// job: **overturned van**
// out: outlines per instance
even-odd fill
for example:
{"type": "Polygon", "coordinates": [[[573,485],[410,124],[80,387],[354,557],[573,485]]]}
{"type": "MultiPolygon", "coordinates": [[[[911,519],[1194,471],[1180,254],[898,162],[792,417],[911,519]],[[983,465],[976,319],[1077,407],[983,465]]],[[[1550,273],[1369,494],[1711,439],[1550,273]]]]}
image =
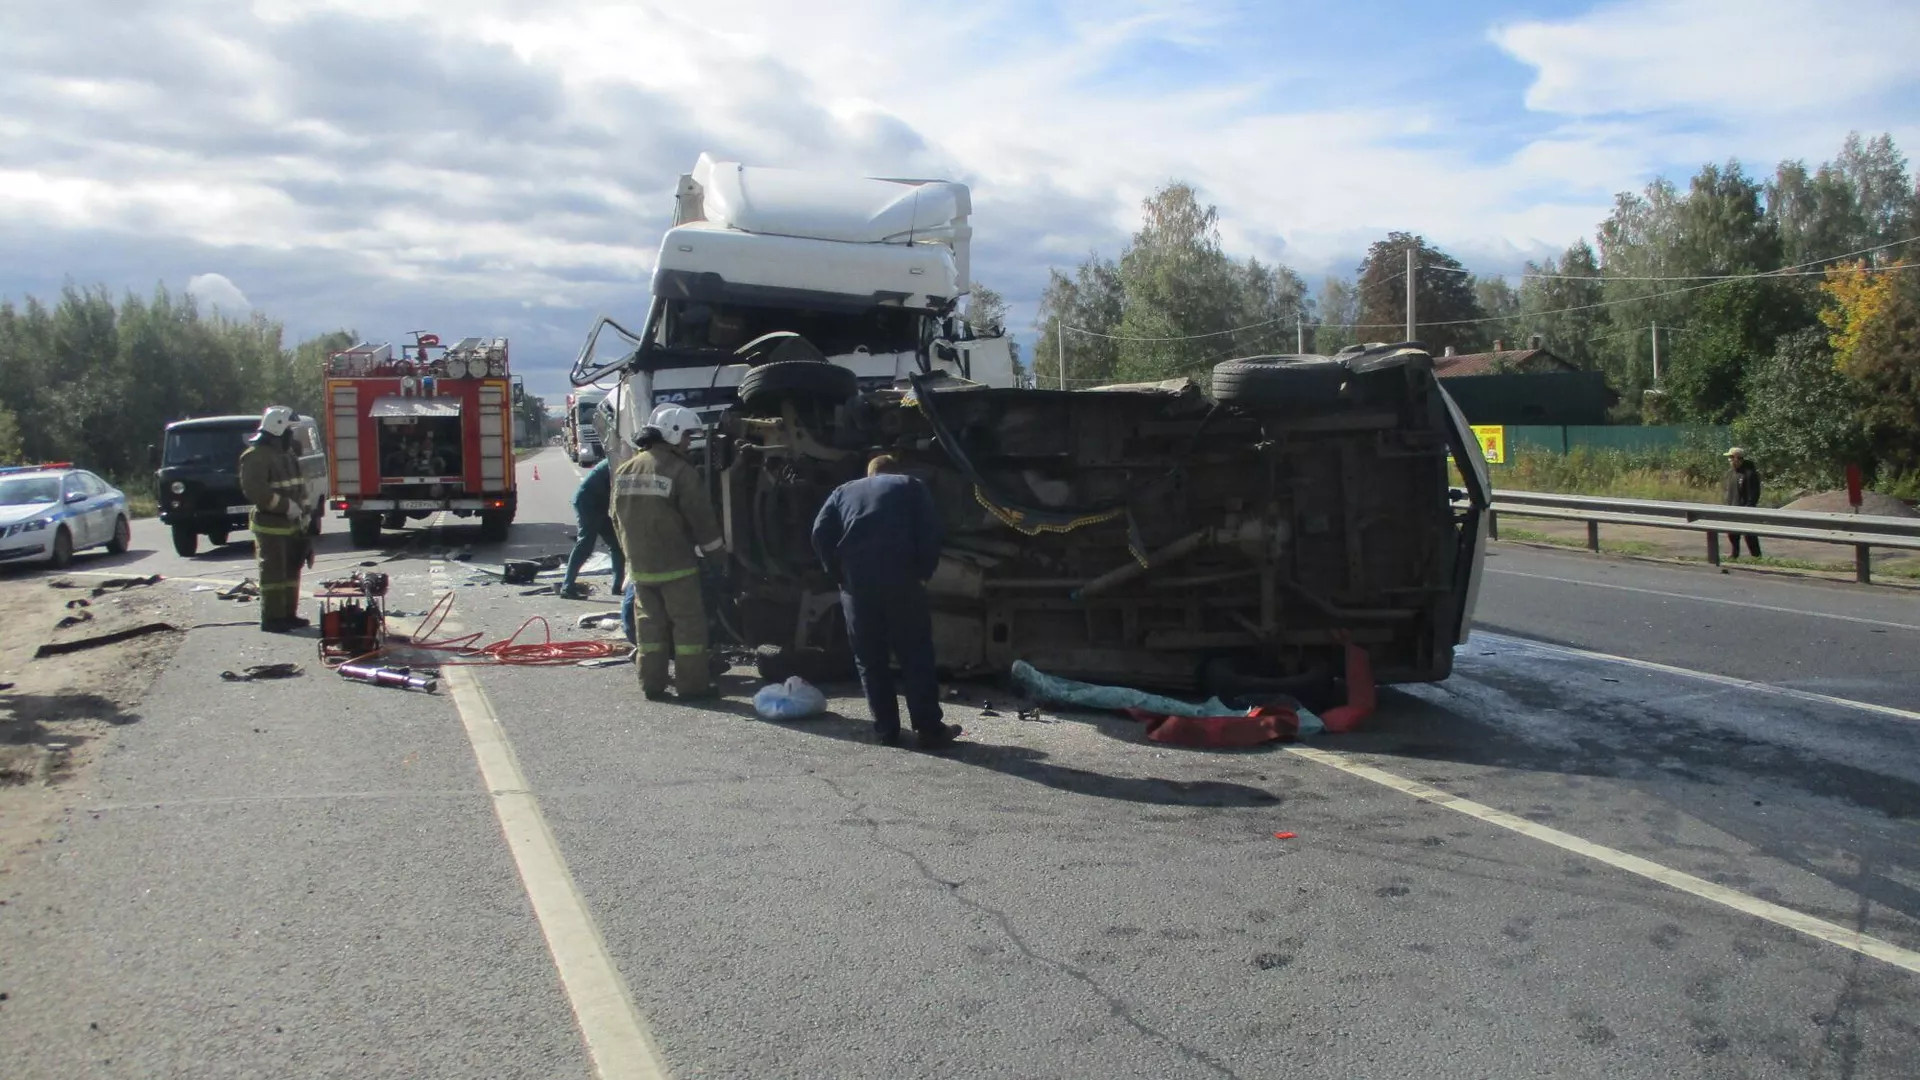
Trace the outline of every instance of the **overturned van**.
{"type": "Polygon", "coordinates": [[[845,641],[834,587],[814,558],[808,535],[814,515],[834,486],[861,475],[872,453],[891,453],[934,491],[948,534],[940,568],[930,584],[938,663],[949,674],[1006,670],[1016,659],[1068,678],[1149,687],[1244,692],[1334,673],[1349,644],[1366,649],[1380,683],[1444,680],[1469,625],[1482,570],[1488,485],[1485,463],[1466,423],[1432,373],[1431,357],[1415,343],[1320,356],[1255,357],[1219,364],[1208,394],[1188,380],[1071,391],[986,387],[935,372],[910,376],[900,387],[861,391],[850,371],[825,361],[784,360],[753,367],[741,380],[740,400],[710,430],[705,464],[730,554],[715,590],[720,620],[745,643],[844,657],[845,641]]]}

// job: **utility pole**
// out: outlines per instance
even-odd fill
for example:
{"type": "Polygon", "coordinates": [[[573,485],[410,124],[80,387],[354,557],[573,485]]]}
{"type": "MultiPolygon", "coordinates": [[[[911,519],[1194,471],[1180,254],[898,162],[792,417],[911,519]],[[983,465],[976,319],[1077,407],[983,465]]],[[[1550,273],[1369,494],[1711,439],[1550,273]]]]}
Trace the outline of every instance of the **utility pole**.
{"type": "Polygon", "coordinates": [[[1056,315],[1056,334],[1059,376],[1059,388],[1063,391],[1067,389],[1064,343],[1064,325],[1061,319],[1056,315]]]}
{"type": "Polygon", "coordinates": [[[1658,330],[1657,324],[1650,324],[1650,334],[1652,350],[1652,361],[1653,383],[1657,387],[1660,377],[1658,330]]]}
{"type": "Polygon", "coordinates": [[[1303,318],[1297,314],[1296,319],[1296,354],[1304,354],[1304,327],[1303,318]]]}
{"type": "Polygon", "coordinates": [[[1406,331],[1404,340],[1409,341],[1415,340],[1415,249],[1411,244],[1406,251],[1406,331]]]}

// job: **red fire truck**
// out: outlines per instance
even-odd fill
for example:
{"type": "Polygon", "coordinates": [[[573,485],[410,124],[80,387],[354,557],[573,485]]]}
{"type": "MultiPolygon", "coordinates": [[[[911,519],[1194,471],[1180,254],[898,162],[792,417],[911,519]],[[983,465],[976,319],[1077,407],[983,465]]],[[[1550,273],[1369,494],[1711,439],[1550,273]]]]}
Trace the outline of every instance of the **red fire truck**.
{"type": "Polygon", "coordinates": [[[504,540],[516,511],[511,387],[507,339],[470,337],[444,346],[437,335],[415,331],[415,341],[396,352],[390,344],[363,343],[329,356],[326,362],[326,431],[330,439],[330,506],[347,517],[355,546],[379,545],[383,527],[393,528],[443,512],[478,518],[484,540],[504,540]]]}

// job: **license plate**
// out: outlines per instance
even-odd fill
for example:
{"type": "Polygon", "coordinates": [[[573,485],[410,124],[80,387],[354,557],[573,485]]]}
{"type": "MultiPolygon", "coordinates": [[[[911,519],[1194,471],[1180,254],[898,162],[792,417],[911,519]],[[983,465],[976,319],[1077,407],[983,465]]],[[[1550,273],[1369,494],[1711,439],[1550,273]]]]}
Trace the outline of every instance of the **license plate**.
{"type": "Polygon", "coordinates": [[[442,502],[435,500],[400,500],[397,507],[402,510],[431,510],[441,508],[442,502]]]}
{"type": "Polygon", "coordinates": [[[249,504],[243,504],[241,505],[230,506],[226,508],[226,513],[233,515],[248,514],[253,507],[249,504]]]}

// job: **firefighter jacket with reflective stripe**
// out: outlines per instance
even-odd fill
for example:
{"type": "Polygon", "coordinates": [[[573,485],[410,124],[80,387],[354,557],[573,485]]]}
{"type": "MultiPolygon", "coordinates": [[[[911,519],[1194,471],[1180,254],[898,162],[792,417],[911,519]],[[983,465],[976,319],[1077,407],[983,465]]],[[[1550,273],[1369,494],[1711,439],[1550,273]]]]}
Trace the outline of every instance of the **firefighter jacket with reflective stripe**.
{"type": "Polygon", "coordinates": [[[710,554],[722,545],[721,533],[700,472],[666,444],[656,444],[631,456],[614,474],[612,485],[612,518],[628,563],[628,580],[640,585],[660,584],[697,574],[696,550],[710,554]]]}
{"type": "Polygon", "coordinates": [[[254,533],[265,535],[300,535],[306,523],[295,518],[295,503],[305,496],[305,485],[298,456],[277,440],[262,439],[252,443],[240,456],[238,465],[239,479],[243,494],[253,506],[249,526],[254,533]]]}

